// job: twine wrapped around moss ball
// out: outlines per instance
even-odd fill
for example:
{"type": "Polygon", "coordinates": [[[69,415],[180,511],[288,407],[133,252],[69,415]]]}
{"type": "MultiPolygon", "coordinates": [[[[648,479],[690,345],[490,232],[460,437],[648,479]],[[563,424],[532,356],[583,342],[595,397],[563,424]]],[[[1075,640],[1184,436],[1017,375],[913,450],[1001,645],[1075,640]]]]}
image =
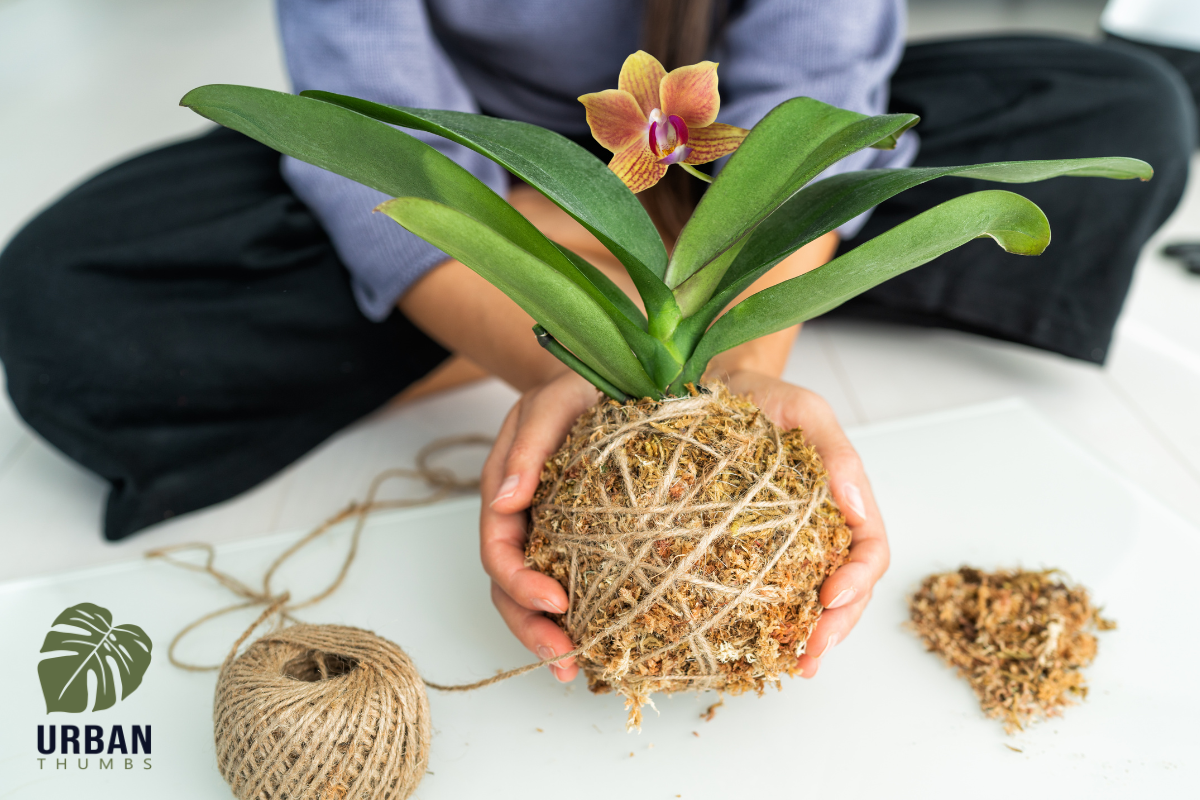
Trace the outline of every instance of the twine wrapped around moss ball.
{"type": "Polygon", "coordinates": [[[430,714],[425,688],[412,662],[398,646],[369,632],[345,626],[298,624],[259,638],[238,657],[231,656],[221,668],[214,703],[214,729],[218,768],[239,800],[353,800],[402,800],[412,794],[426,771],[429,756],[430,714]]]}
{"type": "Polygon", "coordinates": [[[737,694],[795,672],[805,644],[823,609],[817,597],[825,578],[847,560],[851,535],[829,492],[825,472],[815,451],[804,443],[801,430],[781,431],[750,402],[717,385],[689,397],[631,403],[602,402],[578,420],[566,443],[547,464],[534,503],[526,556],[530,566],[561,581],[568,593],[568,610],[555,618],[572,639],[592,691],[614,690],[626,697],[631,727],[640,725],[640,709],[654,693],[710,689],[737,694]]]}

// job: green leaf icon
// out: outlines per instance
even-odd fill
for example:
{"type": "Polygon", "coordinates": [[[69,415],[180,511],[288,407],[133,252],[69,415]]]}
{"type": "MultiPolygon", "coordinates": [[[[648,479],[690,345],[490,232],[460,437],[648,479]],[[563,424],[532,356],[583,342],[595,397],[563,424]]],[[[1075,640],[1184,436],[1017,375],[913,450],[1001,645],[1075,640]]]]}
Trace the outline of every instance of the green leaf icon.
{"type": "Polygon", "coordinates": [[[151,660],[152,641],[140,627],[133,625],[112,626],[112,614],[106,609],[90,603],[82,603],[64,610],[54,621],[53,626],[67,625],[79,629],[83,633],[51,631],[46,635],[41,653],[56,653],[39,662],[38,671],[48,713],[59,711],[71,713],[80,713],[88,710],[88,671],[96,674],[97,691],[93,712],[111,708],[116,702],[117,683],[114,668],[120,676],[121,700],[125,699],[139,686],[151,660]]]}

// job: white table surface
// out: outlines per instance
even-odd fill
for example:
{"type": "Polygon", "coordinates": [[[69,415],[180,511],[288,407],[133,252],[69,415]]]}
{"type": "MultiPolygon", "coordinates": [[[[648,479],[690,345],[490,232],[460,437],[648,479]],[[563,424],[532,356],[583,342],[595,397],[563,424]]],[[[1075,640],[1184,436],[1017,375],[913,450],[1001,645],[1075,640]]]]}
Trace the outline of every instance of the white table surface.
{"type": "MultiPolygon", "coordinates": [[[[422,798],[682,798],[763,796],[922,797],[952,792],[982,798],[1021,795],[1053,797],[1178,797],[1200,784],[1200,693],[1191,674],[1200,660],[1192,601],[1200,533],[1099,463],[1023,404],[1012,401],[858,430],[853,436],[873,479],[891,536],[893,561],[858,629],[827,657],[814,681],[785,680],[782,691],[728,699],[711,723],[698,716],[716,697],[687,695],[658,699],[659,715],[648,712],[642,734],[626,734],[620,699],[588,694],[582,680],[564,687],[541,671],[471,694],[430,696],[435,731],[430,770],[415,796],[422,798]],[[925,574],[963,565],[1059,567],[1090,588],[1120,628],[1101,635],[1097,662],[1087,671],[1090,698],[1060,717],[1008,738],[998,722],[984,718],[970,689],[903,628],[907,595],[925,574]]],[[[0,665],[0,798],[223,798],[230,795],[214,766],[211,723],[212,673],[184,673],[167,662],[166,645],[184,623],[231,600],[227,593],[205,577],[157,563],[139,561],[46,578],[0,584],[0,623],[5,649],[0,665]],[[106,712],[46,715],[37,677],[40,644],[58,612],[81,601],[110,608],[115,622],[140,624],[155,642],[154,659],[138,692],[106,712]],[[37,724],[153,724],[152,770],[98,772],[95,756],[85,772],[70,755],[68,769],[38,768],[37,724]]],[[[461,498],[430,508],[380,515],[368,527],[348,584],[305,619],[370,628],[402,645],[430,680],[460,683],[528,662],[529,656],[508,634],[491,606],[475,543],[478,501],[461,498]]],[[[310,547],[278,584],[298,591],[324,585],[347,540],[343,530],[310,547]]],[[[296,533],[221,546],[219,563],[251,582],[296,533]]],[[[198,632],[180,655],[216,662],[251,617],[241,616],[198,632]]]]}

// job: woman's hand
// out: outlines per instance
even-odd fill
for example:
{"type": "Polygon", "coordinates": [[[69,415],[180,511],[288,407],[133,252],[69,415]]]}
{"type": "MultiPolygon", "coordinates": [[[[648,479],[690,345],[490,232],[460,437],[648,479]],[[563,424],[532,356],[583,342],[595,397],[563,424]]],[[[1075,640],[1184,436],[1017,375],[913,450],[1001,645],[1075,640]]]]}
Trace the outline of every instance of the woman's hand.
{"type": "Polygon", "coordinates": [[[829,475],[829,485],[835,501],[845,517],[852,533],[850,561],[837,570],[824,582],[819,597],[826,610],[807,642],[806,651],[798,663],[804,677],[811,678],[816,674],[822,658],[829,649],[846,638],[861,616],[872,595],[874,586],[888,568],[890,556],[885,528],[860,459],[826,401],[814,393],[763,373],[744,370],[728,374],[726,380],[731,392],[750,396],[771,420],[784,429],[802,427],[806,441],[816,449],[829,475]]]}
{"type": "MultiPolygon", "coordinates": [[[[544,464],[560,447],[577,417],[599,400],[599,392],[581,376],[569,371],[545,384],[526,392],[507,416],[481,473],[481,555],[483,566],[492,580],[492,599],[509,629],[527,648],[543,660],[570,652],[575,647],[568,636],[542,612],[561,613],[567,609],[567,593],[555,579],[526,567],[524,551],[528,521],[528,512],[544,464]]],[[[549,667],[560,681],[571,681],[579,671],[570,658],[549,667]]]]}
{"type": "MultiPolygon", "coordinates": [[[[545,461],[559,448],[576,418],[599,399],[598,392],[575,373],[567,373],[538,388],[527,392],[508,414],[482,473],[481,555],[484,567],[492,579],[492,599],[512,633],[542,660],[572,651],[571,639],[542,612],[560,613],[566,610],[567,594],[558,582],[525,566],[524,553],[528,511],[545,461]]],[[[801,427],[826,464],[834,497],[852,530],[851,560],[827,579],[819,596],[826,609],[809,640],[799,665],[805,678],[814,676],[827,649],[845,638],[861,615],[876,583],[887,567],[889,556],[883,524],[859,459],[826,402],[815,394],[760,372],[740,370],[725,377],[732,392],[750,395],[769,417],[783,428],[801,427]]],[[[550,667],[559,680],[570,681],[579,671],[571,659],[550,667]]]]}

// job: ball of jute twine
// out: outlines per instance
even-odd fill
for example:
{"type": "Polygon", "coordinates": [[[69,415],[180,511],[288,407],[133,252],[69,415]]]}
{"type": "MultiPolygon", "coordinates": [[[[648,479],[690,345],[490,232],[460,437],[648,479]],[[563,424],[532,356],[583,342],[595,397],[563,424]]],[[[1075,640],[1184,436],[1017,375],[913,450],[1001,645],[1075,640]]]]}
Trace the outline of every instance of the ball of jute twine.
{"type": "Polygon", "coordinates": [[[214,699],[214,735],[218,768],[239,800],[258,798],[357,798],[400,799],[410,797],[427,769],[431,726],[428,700],[415,666],[398,646],[367,631],[345,626],[298,624],[259,638],[245,652],[222,665],[214,699]]]}

